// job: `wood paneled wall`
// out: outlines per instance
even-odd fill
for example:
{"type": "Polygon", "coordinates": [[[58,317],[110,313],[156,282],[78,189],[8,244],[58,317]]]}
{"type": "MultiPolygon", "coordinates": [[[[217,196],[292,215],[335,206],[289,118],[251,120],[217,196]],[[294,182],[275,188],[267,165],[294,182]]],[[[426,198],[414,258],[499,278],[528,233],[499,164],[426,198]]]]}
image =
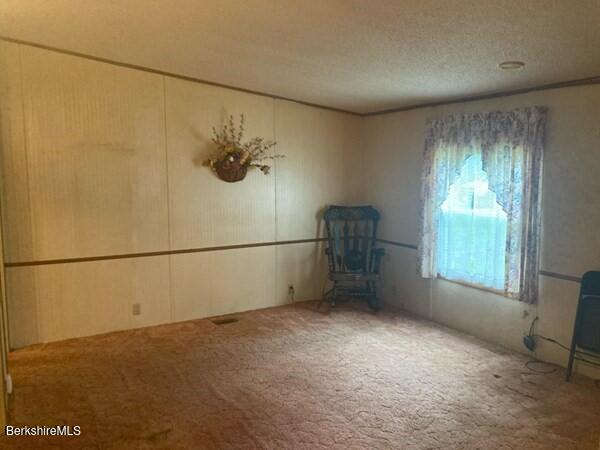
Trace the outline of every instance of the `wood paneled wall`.
{"type": "MultiPolygon", "coordinates": [[[[359,117],[118,66],[0,40],[0,100],[3,178],[2,183],[6,262],[15,263],[317,238],[321,211],[329,203],[354,203],[363,199],[362,158],[362,121],[359,117]],[[244,112],[248,138],[257,135],[278,140],[277,152],[288,156],[278,161],[269,176],[254,170],[242,183],[230,184],[220,181],[200,163],[211,152],[211,127],[244,112]]],[[[293,283],[297,300],[320,297],[325,271],[321,243],[306,243],[119,259],[12,267],[6,269],[11,344],[14,348],[36,343],[272,306],[288,302],[287,288],[293,283]],[[135,303],[141,304],[141,316],[131,314],[135,303]]]]}

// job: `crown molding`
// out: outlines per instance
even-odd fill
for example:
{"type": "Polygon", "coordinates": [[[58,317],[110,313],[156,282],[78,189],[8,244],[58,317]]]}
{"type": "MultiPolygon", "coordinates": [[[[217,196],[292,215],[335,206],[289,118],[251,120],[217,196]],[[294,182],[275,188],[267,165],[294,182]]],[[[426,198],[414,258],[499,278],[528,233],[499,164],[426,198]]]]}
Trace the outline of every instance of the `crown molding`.
{"type": "Polygon", "coordinates": [[[237,91],[271,98],[277,100],[289,101],[307,106],[313,107],[360,117],[370,117],[390,114],[418,109],[462,103],[512,96],[540,91],[596,84],[600,84],[600,75],[580,79],[564,81],[511,90],[500,91],[492,93],[471,95],[449,100],[428,102],[363,113],[343,109],[286,97],[268,93],[201,79],[189,76],[109,59],[32,42],[0,35],[0,41],[10,42],[95,61],[113,65],[188,81],[237,91]]]}
{"type": "Polygon", "coordinates": [[[121,67],[137,70],[160,75],[183,80],[232,90],[257,95],[274,99],[288,101],[308,106],[336,112],[348,114],[356,116],[361,116],[363,114],[347,110],[309,102],[268,93],[234,86],[216,82],[205,80],[190,76],[151,68],[95,56],[79,52],[72,51],[55,47],[8,37],[0,35],[0,41],[4,41],[37,48],[63,54],[82,58],[121,67]]]}

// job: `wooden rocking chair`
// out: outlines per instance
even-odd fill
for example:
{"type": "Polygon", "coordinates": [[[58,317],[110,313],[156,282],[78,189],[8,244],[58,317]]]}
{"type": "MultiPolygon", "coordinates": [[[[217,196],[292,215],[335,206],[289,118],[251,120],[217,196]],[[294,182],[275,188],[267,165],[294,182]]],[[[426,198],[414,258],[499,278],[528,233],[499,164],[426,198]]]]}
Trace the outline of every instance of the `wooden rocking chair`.
{"type": "Polygon", "coordinates": [[[332,205],[326,210],[324,217],[328,238],[328,246],[324,252],[328,255],[329,273],[328,277],[333,283],[333,287],[325,293],[325,297],[333,307],[338,299],[345,297],[357,297],[366,299],[371,309],[376,311],[381,308],[376,289],[376,283],[380,278],[379,272],[381,259],[384,254],[384,249],[376,248],[377,228],[380,215],[378,211],[371,206],[349,207],[332,205]]]}

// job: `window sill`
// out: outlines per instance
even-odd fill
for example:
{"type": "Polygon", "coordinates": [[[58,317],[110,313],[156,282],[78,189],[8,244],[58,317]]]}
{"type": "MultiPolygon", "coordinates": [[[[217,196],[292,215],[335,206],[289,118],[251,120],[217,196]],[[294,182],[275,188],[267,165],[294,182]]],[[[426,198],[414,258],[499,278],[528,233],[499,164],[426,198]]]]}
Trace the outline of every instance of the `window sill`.
{"type": "Polygon", "coordinates": [[[443,276],[437,273],[436,279],[438,279],[466,287],[483,291],[501,296],[506,298],[515,299],[516,297],[501,290],[491,288],[464,281],[454,279],[450,279],[443,276]]]}

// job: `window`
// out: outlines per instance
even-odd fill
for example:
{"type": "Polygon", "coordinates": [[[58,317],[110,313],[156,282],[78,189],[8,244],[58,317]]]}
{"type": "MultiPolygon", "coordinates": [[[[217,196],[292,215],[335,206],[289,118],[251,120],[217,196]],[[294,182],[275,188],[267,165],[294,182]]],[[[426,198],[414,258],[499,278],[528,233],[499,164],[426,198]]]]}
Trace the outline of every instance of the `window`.
{"type": "Polygon", "coordinates": [[[496,196],[489,188],[488,177],[482,168],[482,161],[480,155],[472,155],[466,160],[458,177],[450,188],[447,198],[438,209],[437,214],[438,230],[437,261],[438,275],[444,278],[471,283],[501,291],[504,287],[506,261],[505,254],[507,223],[507,215],[497,201],[496,196]]]}
{"type": "Polygon", "coordinates": [[[541,215],[541,187],[543,140],[546,112],[544,108],[534,107],[505,112],[495,112],[457,115],[429,122],[426,129],[422,187],[421,232],[418,249],[418,271],[425,278],[440,277],[502,292],[506,296],[534,304],[538,296],[539,246],[541,215]]]}

